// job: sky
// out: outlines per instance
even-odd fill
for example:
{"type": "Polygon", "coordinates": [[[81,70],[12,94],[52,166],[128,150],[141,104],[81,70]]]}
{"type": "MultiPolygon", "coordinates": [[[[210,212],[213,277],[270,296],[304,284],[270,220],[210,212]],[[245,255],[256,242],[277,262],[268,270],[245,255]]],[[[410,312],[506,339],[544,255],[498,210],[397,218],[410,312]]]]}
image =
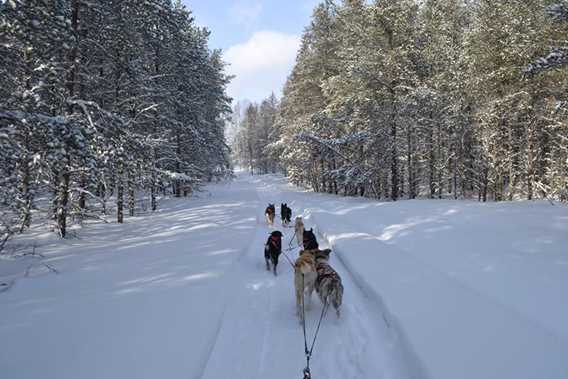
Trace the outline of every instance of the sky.
{"type": "Polygon", "coordinates": [[[209,46],[213,49],[222,49],[224,58],[228,65],[227,72],[235,76],[228,88],[228,93],[235,101],[244,100],[259,102],[274,92],[277,96],[281,95],[282,87],[294,64],[302,32],[309,22],[313,9],[320,0],[182,0],[192,12],[198,25],[207,27],[211,32],[209,46]]]}

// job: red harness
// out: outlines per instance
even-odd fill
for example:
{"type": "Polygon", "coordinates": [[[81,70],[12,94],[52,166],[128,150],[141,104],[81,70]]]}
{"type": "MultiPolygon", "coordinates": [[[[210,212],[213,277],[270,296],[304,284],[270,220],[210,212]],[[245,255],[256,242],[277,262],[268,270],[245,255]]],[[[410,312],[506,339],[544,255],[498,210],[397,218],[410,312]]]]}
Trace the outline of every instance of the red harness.
{"type": "Polygon", "coordinates": [[[279,242],[281,245],[281,241],[280,237],[275,236],[271,236],[270,239],[271,244],[276,248],[279,248],[279,242]]]}

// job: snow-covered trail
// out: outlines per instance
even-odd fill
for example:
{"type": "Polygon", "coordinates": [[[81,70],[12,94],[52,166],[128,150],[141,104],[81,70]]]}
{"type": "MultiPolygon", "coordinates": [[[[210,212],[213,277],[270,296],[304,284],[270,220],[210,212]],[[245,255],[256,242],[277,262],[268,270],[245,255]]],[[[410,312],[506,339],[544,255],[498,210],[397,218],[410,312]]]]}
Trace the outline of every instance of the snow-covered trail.
{"type": "MultiPolygon", "coordinates": [[[[46,262],[61,271],[59,275],[32,269],[31,277],[18,279],[12,288],[0,294],[0,376],[10,378],[86,379],[115,378],[157,379],[299,378],[305,363],[302,329],[295,314],[293,270],[282,255],[277,278],[264,268],[263,246],[271,229],[283,230],[285,249],[294,229],[281,227],[279,216],[273,229],[265,224],[263,211],[268,203],[289,203],[295,215],[303,215],[307,228],[314,227],[320,234],[320,246],[333,245],[331,263],[342,277],[345,290],[341,319],[330,312],[322,325],[311,362],[314,379],[353,378],[483,378],[512,379],[542,377],[561,379],[568,377],[566,326],[562,321],[568,314],[566,303],[557,301],[568,285],[565,247],[568,242],[568,208],[536,203],[478,204],[473,202],[407,201],[396,204],[310,193],[291,186],[282,177],[239,175],[234,182],[211,185],[197,198],[166,201],[156,214],[128,219],[124,225],[91,225],[80,232],[78,240],[52,241],[36,235],[46,262]]],[[[307,315],[308,335],[312,336],[322,307],[316,295],[307,315]]],[[[298,255],[296,250],[288,252],[292,259],[298,255]]],[[[16,274],[8,270],[8,279],[16,274]]]]}
{"type": "Polygon", "coordinates": [[[408,346],[417,357],[409,362],[418,362],[423,371],[434,378],[527,378],[542,377],[562,379],[568,377],[568,365],[563,357],[568,349],[565,320],[568,315],[568,303],[561,301],[568,285],[566,250],[568,239],[568,207],[561,204],[553,208],[546,202],[480,203],[469,201],[407,201],[391,203],[310,193],[290,186],[283,177],[264,176],[257,186],[267,193],[281,193],[282,199],[304,214],[309,225],[316,225],[331,243],[336,254],[344,260],[354,280],[365,294],[388,307],[387,318],[391,324],[397,325],[406,342],[398,346],[408,346]]]}
{"type": "MultiPolygon", "coordinates": [[[[167,200],[156,214],[130,219],[123,225],[92,225],[81,231],[79,239],[49,242],[39,235],[40,251],[47,257],[46,262],[60,270],[59,276],[41,271],[29,278],[20,278],[10,290],[0,294],[0,376],[12,379],[42,378],[63,379],[133,378],[142,379],[169,378],[214,379],[299,378],[305,363],[302,329],[296,317],[292,267],[282,255],[277,278],[264,268],[263,247],[270,230],[264,221],[263,211],[266,203],[283,201],[289,194],[265,187],[262,178],[240,175],[234,182],[210,186],[198,199],[167,200]]],[[[416,376],[396,332],[387,323],[379,305],[364,297],[336,256],[332,256],[332,263],[343,278],[345,293],[342,317],[338,320],[332,311],[323,322],[311,362],[313,378],[408,378],[416,376]]],[[[314,293],[312,307],[307,313],[308,334],[312,335],[321,310],[320,301],[314,293]]],[[[285,247],[292,236],[293,228],[281,228],[278,218],[275,227],[283,231],[285,247]]],[[[297,250],[288,252],[293,260],[297,250]]]]}
{"type": "MultiPolygon", "coordinates": [[[[247,253],[238,262],[233,274],[236,289],[223,319],[223,323],[203,377],[205,379],[237,378],[248,379],[263,378],[286,379],[300,377],[305,364],[303,332],[295,311],[293,269],[285,257],[281,256],[276,277],[265,269],[262,248],[270,231],[276,228],[284,233],[283,246],[287,248],[294,232],[292,228],[281,227],[279,216],[271,229],[264,221],[261,207],[257,213],[258,226],[255,239],[247,253]]],[[[314,378],[403,378],[420,377],[418,370],[406,354],[397,333],[388,323],[379,304],[365,298],[342,263],[332,254],[331,262],[342,278],[345,290],[342,314],[339,320],[332,310],[324,320],[317,339],[311,362],[311,370],[314,378]]],[[[263,203],[276,203],[279,214],[279,202],[289,195],[272,188],[267,190],[261,178],[241,176],[239,180],[248,181],[263,203]]],[[[306,320],[308,339],[310,344],[322,309],[321,303],[314,292],[311,306],[307,312],[306,320]]],[[[296,258],[299,248],[286,252],[292,261],[296,258]]],[[[325,241],[321,240],[321,246],[326,247],[325,241]]],[[[295,239],[290,245],[296,246],[295,239]]]]}
{"type": "Polygon", "coordinates": [[[254,214],[260,205],[256,194],[249,185],[238,182],[209,186],[208,191],[193,199],[172,199],[161,204],[159,213],[127,220],[123,225],[92,225],[81,231],[80,238],[44,244],[42,235],[36,239],[48,263],[60,271],[58,275],[47,273],[19,279],[13,287],[0,295],[0,377],[13,379],[48,378],[57,379],[144,378],[200,378],[215,341],[232,288],[231,273],[236,261],[246,252],[256,231],[254,214]]]}

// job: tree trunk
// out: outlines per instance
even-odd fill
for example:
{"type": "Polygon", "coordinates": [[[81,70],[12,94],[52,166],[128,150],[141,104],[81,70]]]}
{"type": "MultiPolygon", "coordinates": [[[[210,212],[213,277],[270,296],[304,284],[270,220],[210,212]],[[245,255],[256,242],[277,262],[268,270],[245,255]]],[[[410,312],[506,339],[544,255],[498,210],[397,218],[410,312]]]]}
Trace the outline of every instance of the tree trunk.
{"type": "Polygon", "coordinates": [[[123,174],[123,164],[120,160],[117,167],[116,189],[117,187],[117,222],[122,225],[124,218],[123,210],[124,200],[123,174]]]}
{"type": "MultiPolygon", "coordinates": [[[[22,159],[21,164],[21,169],[22,181],[20,190],[22,199],[24,203],[21,212],[21,224],[19,232],[22,233],[24,232],[25,228],[29,228],[31,224],[31,218],[32,196],[30,189],[30,176],[29,161],[27,152],[22,159]]],[[[27,140],[27,135],[26,137],[26,142],[27,140]]],[[[27,141],[26,143],[26,148],[27,146],[27,141]]]]}
{"type": "Polygon", "coordinates": [[[457,156],[454,157],[453,172],[453,187],[454,199],[457,200],[458,198],[458,160],[457,156]]]}
{"type": "Polygon", "coordinates": [[[413,157],[414,149],[412,141],[412,129],[410,125],[407,128],[407,158],[408,192],[408,199],[414,199],[416,195],[415,194],[415,188],[413,172],[414,171],[413,164],[413,157]]]}
{"type": "Polygon", "coordinates": [[[135,198],[134,173],[133,175],[132,170],[129,166],[128,171],[128,200],[129,216],[132,217],[135,215],[135,198]]]}
{"type": "MultiPolygon", "coordinates": [[[[430,193],[429,195],[430,199],[433,199],[435,195],[435,189],[436,191],[435,184],[435,159],[434,146],[433,129],[431,125],[426,129],[428,130],[427,137],[428,148],[429,154],[428,153],[429,169],[429,185],[430,193]]],[[[432,112],[430,112],[430,119],[432,119],[432,112]]]]}
{"type": "Polygon", "coordinates": [[[67,210],[69,194],[70,173],[66,171],[61,175],[59,201],[57,213],[57,222],[61,237],[64,238],[66,237],[66,228],[67,210]]]}
{"type": "Polygon", "coordinates": [[[396,107],[394,103],[394,91],[391,94],[393,101],[393,106],[391,120],[391,130],[390,134],[392,146],[391,149],[391,198],[394,202],[399,198],[399,173],[398,160],[397,137],[396,112],[396,107]]]}
{"type": "Polygon", "coordinates": [[[79,207],[82,211],[86,209],[86,193],[87,181],[87,177],[85,173],[81,173],[80,178],[80,182],[81,190],[79,194],[78,205],[79,207]]]}
{"type": "Polygon", "coordinates": [[[151,186],[151,209],[154,213],[157,209],[157,202],[156,198],[157,186],[157,169],[156,165],[157,161],[157,156],[155,148],[153,150],[153,163],[152,167],[151,186]]]}
{"type": "Polygon", "coordinates": [[[320,172],[322,187],[322,192],[326,192],[327,191],[325,175],[325,163],[323,157],[321,157],[320,160],[320,168],[321,174],[320,172]]]}
{"type": "Polygon", "coordinates": [[[486,167],[484,167],[483,171],[484,169],[482,184],[482,201],[485,202],[487,201],[488,187],[488,173],[489,169],[486,167]]]}
{"type": "MultiPolygon", "coordinates": [[[[441,129],[441,125],[439,121],[437,124],[437,159],[439,164],[441,161],[442,153],[441,155],[442,150],[441,129]]],[[[439,199],[442,199],[443,188],[444,186],[442,182],[442,173],[443,171],[442,167],[438,167],[437,170],[438,178],[437,182],[438,196],[439,199]]]]}
{"type": "Polygon", "coordinates": [[[53,173],[53,190],[52,211],[52,215],[51,219],[55,221],[57,221],[57,215],[59,207],[60,196],[59,191],[59,171],[54,170],[53,173]]]}

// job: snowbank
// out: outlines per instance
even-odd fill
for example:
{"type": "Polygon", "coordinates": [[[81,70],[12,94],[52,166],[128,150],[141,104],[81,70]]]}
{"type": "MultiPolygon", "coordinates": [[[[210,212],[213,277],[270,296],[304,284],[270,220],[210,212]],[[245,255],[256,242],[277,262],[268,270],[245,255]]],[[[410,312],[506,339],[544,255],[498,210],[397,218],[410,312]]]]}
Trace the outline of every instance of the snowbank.
{"type": "Polygon", "coordinates": [[[497,302],[410,254],[397,246],[386,244],[377,237],[361,232],[359,228],[340,222],[336,218],[311,210],[310,220],[318,226],[319,232],[327,239],[335,252],[367,295],[375,298],[384,303],[390,314],[385,316],[402,328],[409,343],[431,377],[438,379],[543,378],[568,378],[568,363],[565,358],[568,351],[568,342],[561,336],[510,307],[497,302]]]}

